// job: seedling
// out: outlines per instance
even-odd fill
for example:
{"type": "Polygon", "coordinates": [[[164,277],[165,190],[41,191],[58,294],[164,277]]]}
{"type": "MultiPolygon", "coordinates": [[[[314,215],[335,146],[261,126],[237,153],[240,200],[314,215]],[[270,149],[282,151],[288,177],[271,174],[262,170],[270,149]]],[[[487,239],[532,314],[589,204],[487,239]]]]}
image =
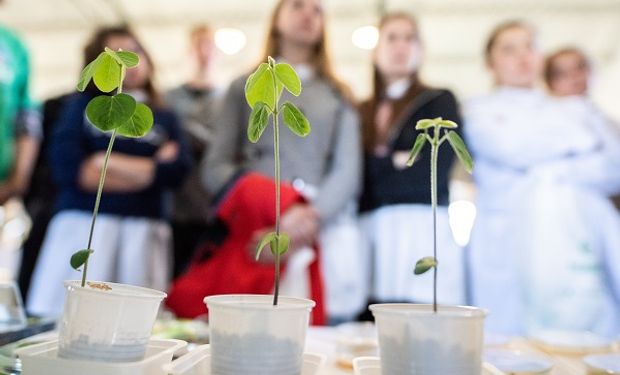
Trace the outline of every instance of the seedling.
{"type": "Polygon", "coordinates": [[[418,135],[411,151],[407,164],[409,167],[413,165],[424,146],[428,142],[431,146],[431,199],[433,215],[433,256],[425,257],[417,261],[414,272],[417,275],[423,274],[432,268],[434,273],[433,278],[433,311],[437,313],[437,270],[438,266],[437,253],[437,164],[439,147],[447,140],[463,165],[467,172],[471,173],[473,169],[473,161],[461,137],[454,131],[458,126],[455,122],[443,119],[441,117],[433,119],[424,119],[417,122],[415,129],[423,132],[418,135]]]}
{"type": "Polygon", "coordinates": [[[103,93],[109,93],[116,89],[115,95],[101,95],[94,98],[89,102],[86,108],[86,115],[89,121],[97,128],[103,132],[112,132],[105,156],[98,187],[86,249],[80,250],[73,254],[70,260],[70,265],[78,271],[83,265],[81,287],[85,286],[90,255],[94,252],[92,248],[92,240],[105,179],[109,158],[117,135],[134,138],[139,138],[149,132],[153,124],[153,115],[151,109],[143,103],[137,103],[134,98],[122,92],[126,69],[135,68],[139,63],[139,56],[132,52],[119,50],[114,51],[106,47],[102,53],[85,67],[81,73],[77,87],[77,91],[84,92],[92,79],[95,86],[103,93]]]}
{"type": "Polygon", "coordinates": [[[275,258],[275,279],[273,305],[277,305],[279,292],[280,266],[281,256],[287,252],[289,247],[289,235],[280,232],[280,168],[279,119],[280,113],[288,128],[295,134],[301,137],[307,136],[310,132],[310,124],[306,117],[293,103],[286,102],[280,107],[279,100],[284,89],[297,97],[301,92],[301,81],[292,67],[285,63],[276,63],[273,58],[268,57],[268,62],[260,64],[256,71],[248,77],[245,87],[245,98],[252,109],[249,119],[247,134],[249,140],[254,143],[258,141],[268,125],[270,118],[273,122],[275,173],[275,231],[270,232],[263,236],[256,249],[256,257],[257,261],[265,246],[269,245],[271,251],[275,258]]]}

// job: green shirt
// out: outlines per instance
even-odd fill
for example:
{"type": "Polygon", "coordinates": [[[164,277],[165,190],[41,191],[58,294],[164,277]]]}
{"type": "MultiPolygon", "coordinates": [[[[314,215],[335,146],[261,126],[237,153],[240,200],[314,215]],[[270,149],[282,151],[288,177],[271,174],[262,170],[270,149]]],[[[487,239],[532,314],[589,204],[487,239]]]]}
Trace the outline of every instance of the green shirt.
{"type": "Polygon", "coordinates": [[[34,108],[30,98],[28,89],[29,69],[28,53],[24,46],[12,32],[0,26],[0,182],[5,181],[10,173],[14,162],[14,148],[16,135],[23,132],[26,125],[18,123],[26,121],[25,119],[19,119],[22,115],[27,118],[26,113],[34,108]]]}

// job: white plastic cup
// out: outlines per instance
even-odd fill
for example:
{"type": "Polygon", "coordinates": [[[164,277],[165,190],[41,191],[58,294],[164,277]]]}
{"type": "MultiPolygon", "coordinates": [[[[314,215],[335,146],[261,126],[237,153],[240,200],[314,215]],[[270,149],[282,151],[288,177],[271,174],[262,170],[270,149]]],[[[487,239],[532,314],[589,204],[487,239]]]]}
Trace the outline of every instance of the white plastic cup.
{"type": "Polygon", "coordinates": [[[59,323],[59,358],[115,362],[130,362],[143,360],[161,301],[167,296],[164,292],[130,285],[98,282],[89,282],[86,287],[81,287],[81,281],[65,281],[66,297],[63,315],[59,323]]]}
{"type": "Polygon", "coordinates": [[[209,310],[210,341],[212,357],[211,368],[211,375],[301,375],[304,347],[310,312],[315,305],[314,301],[298,298],[280,296],[278,306],[272,306],[272,295],[220,295],[205,297],[205,302],[209,310]]]}
{"type": "Polygon", "coordinates": [[[447,306],[439,306],[437,314],[432,311],[432,305],[404,304],[376,304],[370,306],[378,328],[379,348],[383,375],[480,375],[482,370],[483,328],[486,311],[475,307],[447,306]]]}

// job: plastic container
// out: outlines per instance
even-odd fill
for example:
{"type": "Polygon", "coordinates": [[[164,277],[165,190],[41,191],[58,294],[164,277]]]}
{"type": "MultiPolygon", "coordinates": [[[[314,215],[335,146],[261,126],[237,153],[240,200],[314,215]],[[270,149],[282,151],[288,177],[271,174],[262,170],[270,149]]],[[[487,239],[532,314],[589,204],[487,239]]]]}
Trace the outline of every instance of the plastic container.
{"type": "Polygon", "coordinates": [[[121,363],[112,363],[66,359],[58,356],[58,342],[54,341],[38,344],[17,349],[15,353],[21,359],[22,373],[26,375],[141,375],[166,375],[162,367],[171,361],[174,353],[186,346],[186,342],[178,340],[151,340],[147,346],[145,358],[141,361],[121,363]]]}
{"type": "Polygon", "coordinates": [[[495,349],[487,350],[484,354],[484,360],[490,363],[503,372],[516,375],[543,375],[550,374],[553,367],[553,362],[548,358],[540,354],[531,353],[527,353],[515,350],[495,349]]]}
{"type": "Polygon", "coordinates": [[[370,306],[378,328],[379,346],[383,374],[396,375],[479,375],[482,369],[483,325],[486,314],[484,310],[472,307],[450,306],[440,306],[437,313],[432,312],[432,305],[402,304],[376,304],[370,306]]]}
{"type": "MultiPolygon", "coordinates": [[[[211,354],[210,345],[202,345],[192,351],[169,364],[164,365],[163,369],[166,374],[173,375],[211,375],[211,354]]],[[[324,364],[326,360],[325,355],[310,353],[304,353],[301,375],[315,375],[324,364]]]]}
{"type": "Polygon", "coordinates": [[[314,301],[300,298],[280,297],[278,306],[272,306],[272,295],[218,295],[204,298],[209,310],[210,341],[212,358],[211,369],[213,375],[299,375],[302,367],[302,358],[310,311],[315,305],[314,301]]]}
{"type": "Polygon", "coordinates": [[[620,375],[620,354],[610,354],[590,355],[583,358],[583,362],[586,364],[588,371],[587,375],[620,375]]]}
{"type": "MultiPolygon", "coordinates": [[[[381,362],[379,357],[359,357],[355,359],[354,358],[353,363],[354,375],[382,375],[381,368],[381,362]]],[[[508,375],[493,366],[487,363],[483,363],[482,375],[508,375]]]]}
{"type": "Polygon", "coordinates": [[[65,286],[67,290],[63,316],[59,322],[58,356],[64,358],[111,362],[128,362],[139,361],[144,358],[146,349],[161,301],[166,297],[165,293],[150,289],[128,285],[111,283],[89,282],[87,286],[82,288],[79,281],[66,281],[65,286]]]}

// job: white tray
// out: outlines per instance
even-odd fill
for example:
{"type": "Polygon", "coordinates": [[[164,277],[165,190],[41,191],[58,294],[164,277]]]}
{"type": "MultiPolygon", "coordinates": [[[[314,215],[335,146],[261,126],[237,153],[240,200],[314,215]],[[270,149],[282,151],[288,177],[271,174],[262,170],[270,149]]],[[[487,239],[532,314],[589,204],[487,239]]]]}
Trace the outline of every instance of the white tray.
{"type": "MultiPolygon", "coordinates": [[[[379,357],[358,357],[353,360],[354,375],[382,375],[381,370],[381,363],[379,357]]],[[[483,370],[481,375],[506,375],[505,373],[498,370],[494,367],[487,363],[483,363],[483,370]]]]}
{"type": "MultiPolygon", "coordinates": [[[[163,366],[164,373],[171,375],[211,375],[211,354],[209,345],[201,345],[187,354],[170,363],[163,366]]],[[[325,356],[321,354],[311,353],[304,353],[302,372],[301,375],[316,375],[318,371],[324,364],[326,360],[325,356]]]]}
{"type": "Polygon", "coordinates": [[[63,359],[57,356],[58,344],[57,340],[16,349],[15,354],[20,358],[22,365],[22,374],[27,375],[166,375],[162,368],[165,364],[170,362],[175,352],[185,347],[187,343],[180,340],[162,339],[158,340],[153,339],[149,342],[145,357],[141,362],[113,363],[63,359]]]}

